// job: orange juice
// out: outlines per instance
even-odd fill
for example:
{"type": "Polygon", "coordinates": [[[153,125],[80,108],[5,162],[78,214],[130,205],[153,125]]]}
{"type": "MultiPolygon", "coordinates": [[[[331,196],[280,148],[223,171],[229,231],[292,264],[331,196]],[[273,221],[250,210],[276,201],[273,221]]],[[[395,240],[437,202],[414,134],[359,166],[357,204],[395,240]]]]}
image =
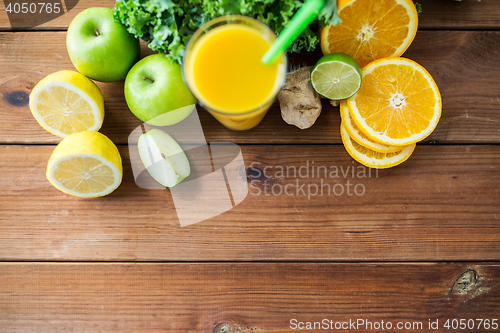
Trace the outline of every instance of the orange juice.
{"type": "MultiPolygon", "coordinates": [[[[186,53],[184,64],[185,78],[190,89],[210,113],[224,125],[229,128],[237,130],[245,130],[256,126],[262,119],[273,102],[283,82],[285,73],[284,66],[284,57],[279,59],[270,65],[264,65],[261,61],[262,57],[270,47],[275,37],[272,33],[265,33],[251,25],[239,23],[230,23],[217,26],[200,36],[192,47],[186,53]]],[[[253,24],[264,24],[245,17],[253,24]]]]}

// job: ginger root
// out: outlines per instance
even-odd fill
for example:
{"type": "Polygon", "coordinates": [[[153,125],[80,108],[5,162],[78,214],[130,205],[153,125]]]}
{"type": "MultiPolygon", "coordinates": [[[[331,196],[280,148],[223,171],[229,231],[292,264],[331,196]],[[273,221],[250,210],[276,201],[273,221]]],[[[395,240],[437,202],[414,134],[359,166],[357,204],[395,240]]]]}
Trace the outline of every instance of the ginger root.
{"type": "Polygon", "coordinates": [[[296,126],[301,129],[306,129],[312,126],[321,113],[322,108],[320,96],[314,91],[310,81],[310,75],[313,67],[305,67],[287,75],[286,82],[278,96],[282,117],[286,123],[296,126]]]}
{"type": "Polygon", "coordinates": [[[336,107],[340,105],[340,101],[336,100],[331,100],[329,101],[332,106],[336,107]]]}

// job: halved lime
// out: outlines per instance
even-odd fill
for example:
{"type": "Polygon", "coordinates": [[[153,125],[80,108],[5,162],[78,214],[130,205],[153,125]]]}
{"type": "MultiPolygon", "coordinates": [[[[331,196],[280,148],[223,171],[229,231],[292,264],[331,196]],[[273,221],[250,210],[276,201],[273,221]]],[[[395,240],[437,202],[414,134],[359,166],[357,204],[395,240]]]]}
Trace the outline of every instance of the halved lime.
{"type": "Polygon", "coordinates": [[[349,55],[341,53],[334,53],[323,56],[314,67],[311,73],[311,82],[315,91],[322,96],[332,100],[343,100],[351,97],[360,89],[362,80],[362,72],[360,67],[356,61],[349,55]]]}

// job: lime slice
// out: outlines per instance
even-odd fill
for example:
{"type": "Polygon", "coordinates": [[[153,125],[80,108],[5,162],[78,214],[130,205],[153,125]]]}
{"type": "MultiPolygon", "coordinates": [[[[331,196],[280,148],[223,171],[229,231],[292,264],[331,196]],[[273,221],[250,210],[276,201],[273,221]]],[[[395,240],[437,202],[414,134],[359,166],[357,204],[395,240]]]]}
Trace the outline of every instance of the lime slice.
{"type": "Polygon", "coordinates": [[[315,91],[322,96],[332,100],[343,100],[351,97],[360,89],[362,80],[362,72],[360,67],[357,63],[351,56],[341,53],[334,53],[323,56],[314,67],[311,73],[311,82],[315,91]]]}

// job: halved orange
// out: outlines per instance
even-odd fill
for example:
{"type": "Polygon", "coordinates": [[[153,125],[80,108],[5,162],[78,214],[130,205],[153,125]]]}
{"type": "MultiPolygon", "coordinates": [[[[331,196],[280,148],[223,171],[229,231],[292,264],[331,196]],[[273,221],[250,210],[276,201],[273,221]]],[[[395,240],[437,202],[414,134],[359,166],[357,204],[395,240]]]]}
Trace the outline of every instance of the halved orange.
{"type": "Polygon", "coordinates": [[[375,60],[387,57],[401,56],[410,45],[416,35],[418,24],[418,15],[413,0],[352,0],[346,3],[342,1],[339,5],[339,16],[342,21],[338,26],[329,26],[321,30],[320,34],[321,40],[321,47],[324,54],[343,52],[352,56],[362,67],[375,60]]]}
{"type": "Polygon", "coordinates": [[[343,125],[341,125],[341,135],[344,146],[350,156],[360,163],[367,167],[381,169],[389,168],[401,164],[409,158],[413,152],[416,146],[416,144],[411,145],[398,152],[384,153],[376,152],[360,145],[350,137],[343,125]]]}
{"type": "Polygon", "coordinates": [[[358,128],[371,140],[385,145],[398,146],[406,146],[422,140],[431,134],[436,127],[441,115],[442,104],[439,89],[431,76],[422,66],[411,60],[403,58],[388,58],[375,61],[363,68],[363,78],[362,85],[359,91],[347,101],[351,117],[358,128]]]}

